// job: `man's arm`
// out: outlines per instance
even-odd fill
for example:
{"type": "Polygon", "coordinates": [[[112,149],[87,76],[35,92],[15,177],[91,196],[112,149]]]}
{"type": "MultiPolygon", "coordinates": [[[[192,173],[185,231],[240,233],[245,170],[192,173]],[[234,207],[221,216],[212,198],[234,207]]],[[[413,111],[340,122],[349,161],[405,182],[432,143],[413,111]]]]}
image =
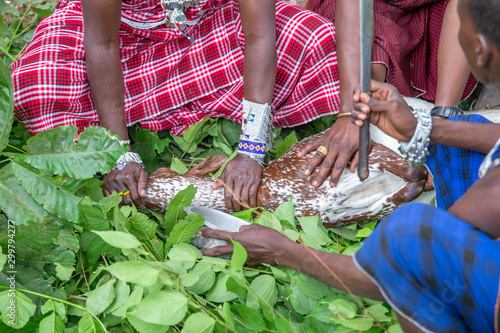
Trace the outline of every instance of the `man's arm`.
{"type": "Polygon", "coordinates": [[[331,286],[346,291],[346,286],[353,294],[376,300],[385,301],[377,286],[370,278],[357,268],[351,256],[329,253],[313,249],[301,244],[292,241],[282,234],[273,229],[256,224],[241,227],[239,233],[230,233],[217,230],[203,229],[199,231],[205,237],[227,240],[230,245],[203,250],[204,255],[211,256],[217,256],[234,252],[231,239],[240,243],[246,250],[248,255],[247,264],[252,265],[258,265],[262,263],[275,264],[289,267],[310,276],[331,286]]]}
{"type": "MultiPolygon", "coordinates": [[[[352,115],[353,122],[359,127],[362,125],[362,120],[366,119],[367,113],[372,113],[371,122],[387,134],[401,141],[408,142],[413,136],[417,123],[415,118],[412,114],[410,108],[402,98],[396,89],[391,85],[372,80],[371,89],[372,97],[360,92],[358,87],[354,94],[354,109],[352,115]]],[[[433,117],[433,126],[430,136],[432,143],[453,147],[488,153],[493,147],[500,136],[500,124],[493,124],[475,123],[456,121],[451,121],[438,117],[433,117]]]]}
{"type": "MultiPolygon", "coordinates": [[[[277,69],[275,0],[239,0],[239,6],[243,32],[245,37],[244,72],[244,98],[251,102],[271,105],[273,98],[277,69]]],[[[244,154],[239,154],[228,163],[218,182],[212,188],[217,189],[225,185],[225,201],[227,209],[238,211],[244,208],[257,206],[257,194],[262,176],[262,168],[257,161],[244,154]]]]}
{"type": "MultiPolygon", "coordinates": [[[[82,0],[82,7],[84,22],[84,45],[87,74],[93,98],[101,125],[115,133],[123,140],[129,140],[126,122],[124,99],[125,86],[119,46],[119,32],[121,16],[121,0],[82,0]]],[[[123,196],[123,202],[128,205],[132,199],[136,205],[143,206],[144,202],[143,198],[146,194],[147,180],[147,174],[138,163],[130,163],[122,170],[113,170],[104,178],[103,189],[104,195],[108,196],[113,192],[120,192],[130,189],[130,195],[123,196]]]]}
{"type": "Polygon", "coordinates": [[[121,12],[121,0],[82,0],[82,7],[84,22],[84,43],[87,72],[93,99],[96,105],[98,115],[102,126],[109,129],[120,136],[122,140],[128,140],[124,106],[124,82],[122,65],[120,60],[119,35],[121,12]]]}

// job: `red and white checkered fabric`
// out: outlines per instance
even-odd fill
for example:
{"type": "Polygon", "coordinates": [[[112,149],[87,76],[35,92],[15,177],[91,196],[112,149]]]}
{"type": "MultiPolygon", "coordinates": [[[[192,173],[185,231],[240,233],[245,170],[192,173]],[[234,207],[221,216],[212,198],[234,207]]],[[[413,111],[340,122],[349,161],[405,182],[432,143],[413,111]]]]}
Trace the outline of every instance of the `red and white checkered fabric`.
{"type": "MultiPolygon", "coordinates": [[[[208,116],[215,117],[221,116],[242,122],[244,40],[237,0],[201,0],[199,6],[188,13],[188,19],[201,8],[206,11],[199,23],[187,29],[187,33],[195,38],[194,44],[174,29],[163,26],[147,30],[134,29],[122,22],[119,36],[126,89],[125,94],[126,117],[128,126],[139,122],[142,127],[154,130],[171,129],[174,134],[181,134],[184,129],[208,116]]],[[[15,114],[32,134],[66,124],[74,124],[81,130],[88,126],[99,125],[99,119],[93,102],[87,77],[83,41],[83,21],[80,0],[62,0],[53,14],[41,21],[31,42],[19,61],[11,65],[15,88],[15,114]]],[[[334,25],[318,15],[282,1],[276,1],[278,69],[273,102],[273,125],[288,127],[306,123],[324,115],[337,113],[339,105],[339,84],[334,25]]],[[[165,16],[158,0],[123,0],[122,16],[133,21],[159,21],[165,16]]]]}

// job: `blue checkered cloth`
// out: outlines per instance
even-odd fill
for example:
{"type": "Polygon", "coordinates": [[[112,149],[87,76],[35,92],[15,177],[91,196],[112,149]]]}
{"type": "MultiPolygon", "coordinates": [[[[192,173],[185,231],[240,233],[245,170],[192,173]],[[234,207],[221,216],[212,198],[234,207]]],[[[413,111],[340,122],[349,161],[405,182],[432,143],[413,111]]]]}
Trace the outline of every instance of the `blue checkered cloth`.
{"type": "MultiPolygon", "coordinates": [[[[463,149],[455,148],[432,144],[429,147],[430,154],[427,160],[426,165],[434,178],[434,184],[436,191],[436,201],[437,207],[447,210],[479,179],[478,172],[480,166],[486,154],[463,149]]],[[[464,121],[478,123],[492,123],[484,117],[477,115],[461,115],[448,118],[452,121],[464,121]]]]}
{"type": "MultiPolygon", "coordinates": [[[[391,306],[425,332],[493,332],[500,273],[500,242],[492,239],[482,232],[445,211],[459,199],[479,178],[478,170],[486,154],[431,144],[429,157],[426,164],[433,176],[436,189],[436,200],[438,208],[422,204],[409,204],[397,209],[376,228],[371,236],[365,240],[361,248],[355,255],[354,259],[358,267],[371,277],[379,287],[391,306]]],[[[490,123],[485,118],[475,115],[450,117],[451,121],[466,121],[478,123],[490,123]]]]}
{"type": "Polygon", "coordinates": [[[441,209],[420,203],[412,203],[399,208],[383,221],[365,241],[354,257],[356,265],[374,280],[391,306],[425,332],[476,332],[485,333],[494,331],[494,312],[498,290],[500,271],[500,242],[492,239],[482,232],[441,209]]]}

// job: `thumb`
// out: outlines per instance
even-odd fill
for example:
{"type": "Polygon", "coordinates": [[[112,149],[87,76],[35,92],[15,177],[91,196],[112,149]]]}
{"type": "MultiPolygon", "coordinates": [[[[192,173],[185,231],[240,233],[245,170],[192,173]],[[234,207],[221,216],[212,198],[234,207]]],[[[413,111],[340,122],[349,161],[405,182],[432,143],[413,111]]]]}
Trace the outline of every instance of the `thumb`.
{"type": "Polygon", "coordinates": [[[216,182],[216,183],[212,185],[212,190],[217,190],[223,187],[225,183],[225,181],[224,170],[222,174],[219,178],[215,178],[216,182]]]}

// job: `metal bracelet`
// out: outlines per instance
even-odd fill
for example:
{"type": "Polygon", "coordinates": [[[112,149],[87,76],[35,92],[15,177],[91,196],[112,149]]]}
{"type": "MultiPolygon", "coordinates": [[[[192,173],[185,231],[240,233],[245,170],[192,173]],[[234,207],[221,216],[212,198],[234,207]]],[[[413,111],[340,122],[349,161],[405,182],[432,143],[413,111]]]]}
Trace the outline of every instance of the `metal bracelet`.
{"type": "Polygon", "coordinates": [[[132,162],[138,163],[142,168],[146,168],[139,154],[131,152],[126,152],[125,154],[121,155],[115,164],[114,170],[116,169],[121,170],[127,165],[132,162]]]}
{"type": "Polygon", "coordinates": [[[496,143],[492,150],[486,155],[479,169],[478,173],[480,178],[481,178],[491,169],[496,166],[500,165],[500,138],[496,143]]]}
{"type": "Polygon", "coordinates": [[[400,147],[399,149],[405,159],[406,158],[411,166],[421,166],[426,160],[426,155],[429,155],[428,148],[430,141],[430,135],[432,128],[432,119],[428,111],[424,109],[416,109],[411,111],[417,119],[418,124],[414,134],[410,141],[408,143],[400,142],[400,147]]]}
{"type": "Polygon", "coordinates": [[[243,98],[243,113],[242,128],[240,138],[240,143],[238,147],[238,152],[249,156],[257,161],[263,166],[264,164],[264,157],[271,144],[271,107],[267,104],[261,104],[248,101],[243,98]]]}

